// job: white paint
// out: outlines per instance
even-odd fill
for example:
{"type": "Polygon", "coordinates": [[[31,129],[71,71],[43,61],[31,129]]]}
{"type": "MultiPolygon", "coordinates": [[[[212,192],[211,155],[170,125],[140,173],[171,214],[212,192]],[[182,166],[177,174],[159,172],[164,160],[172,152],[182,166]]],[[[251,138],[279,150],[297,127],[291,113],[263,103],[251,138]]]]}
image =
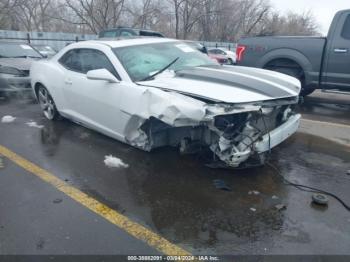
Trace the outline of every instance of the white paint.
{"type": "Polygon", "coordinates": [[[5,115],[7,116],[3,116],[1,120],[2,123],[10,123],[15,121],[16,117],[15,117],[9,115],[5,115]]]}
{"type": "Polygon", "coordinates": [[[259,191],[253,190],[251,191],[249,191],[248,194],[251,195],[258,195],[261,193],[259,191]]]}
{"type": "Polygon", "coordinates": [[[125,163],[120,159],[111,155],[107,155],[109,156],[105,156],[104,162],[106,166],[110,167],[111,168],[128,168],[129,166],[129,165],[125,163]]]}
{"type": "Polygon", "coordinates": [[[32,49],[30,46],[26,45],[19,45],[23,48],[21,49],[32,49]]]}
{"type": "Polygon", "coordinates": [[[193,52],[195,52],[195,50],[189,46],[185,44],[180,44],[175,46],[180,49],[182,51],[186,53],[193,52]]]}
{"type": "Polygon", "coordinates": [[[41,129],[45,126],[41,125],[39,125],[35,122],[33,121],[29,121],[31,122],[27,122],[26,125],[30,126],[28,127],[33,127],[41,129]]]}

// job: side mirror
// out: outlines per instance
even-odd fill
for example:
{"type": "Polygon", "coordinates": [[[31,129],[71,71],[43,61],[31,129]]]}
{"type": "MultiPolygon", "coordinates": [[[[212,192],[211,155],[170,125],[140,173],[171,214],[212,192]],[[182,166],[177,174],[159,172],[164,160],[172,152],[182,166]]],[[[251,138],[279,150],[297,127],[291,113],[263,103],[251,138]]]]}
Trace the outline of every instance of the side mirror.
{"type": "Polygon", "coordinates": [[[106,81],[110,83],[119,83],[120,81],[111,73],[108,70],[104,69],[96,69],[98,70],[94,70],[88,71],[86,75],[88,79],[93,80],[99,80],[106,81]]]}

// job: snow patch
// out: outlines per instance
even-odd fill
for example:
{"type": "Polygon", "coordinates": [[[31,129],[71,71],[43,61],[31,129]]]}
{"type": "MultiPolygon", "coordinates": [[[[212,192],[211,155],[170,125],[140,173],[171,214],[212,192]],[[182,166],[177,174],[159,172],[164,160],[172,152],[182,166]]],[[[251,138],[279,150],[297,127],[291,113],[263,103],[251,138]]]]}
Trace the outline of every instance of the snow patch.
{"type": "Polygon", "coordinates": [[[122,161],[122,160],[111,155],[107,155],[109,156],[105,156],[104,162],[106,166],[110,167],[111,168],[127,168],[130,166],[122,161]]]}
{"type": "Polygon", "coordinates": [[[27,122],[26,125],[30,126],[28,127],[33,127],[41,129],[45,126],[41,125],[39,125],[35,122],[33,121],[29,121],[31,122],[27,122]]]}
{"type": "Polygon", "coordinates": [[[3,116],[1,120],[2,123],[10,123],[15,121],[16,117],[15,117],[9,115],[5,115],[7,116],[3,116]]]}

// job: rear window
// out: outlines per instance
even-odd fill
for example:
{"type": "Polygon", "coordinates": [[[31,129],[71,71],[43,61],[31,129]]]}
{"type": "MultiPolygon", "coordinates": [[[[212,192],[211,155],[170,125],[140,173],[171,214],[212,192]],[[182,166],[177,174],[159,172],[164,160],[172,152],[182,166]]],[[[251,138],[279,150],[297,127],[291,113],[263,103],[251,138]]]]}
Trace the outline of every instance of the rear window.
{"type": "Polygon", "coordinates": [[[344,24],[342,31],[341,36],[346,39],[350,39],[350,15],[348,15],[344,24]]]}

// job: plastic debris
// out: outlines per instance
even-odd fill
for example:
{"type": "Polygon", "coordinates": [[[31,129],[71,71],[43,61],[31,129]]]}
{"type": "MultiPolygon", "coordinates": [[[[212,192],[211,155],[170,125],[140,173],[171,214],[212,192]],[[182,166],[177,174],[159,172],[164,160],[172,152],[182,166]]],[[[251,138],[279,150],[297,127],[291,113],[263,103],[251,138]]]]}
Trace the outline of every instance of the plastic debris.
{"type": "Polygon", "coordinates": [[[10,123],[15,121],[16,117],[15,117],[9,115],[5,115],[7,116],[3,116],[1,120],[2,123],[10,123]]]}
{"type": "Polygon", "coordinates": [[[105,156],[105,160],[104,161],[105,165],[111,168],[127,168],[130,166],[122,161],[122,160],[111,155],[107,155],[109,156],[105,156]]]}
{"type": "Polygon", "coordinates": [[[45,126],[41,125],[39,125],[35,122],[33,121],[29,121],[31,122],[27,122],[26,125],[30,126],[28,127],[33,127],[41,129],[45,126]]]}
{"type": "Polygon", "coordinates": [[[329,200],[327,196],[323,194],[317,193],[316,193],[312,195],[312,200],[315,204],[324,205],[328,205],[329,200]]]}
{"type": "Polygon", "coordinates": [[[254,207],[250,208],[250,209],[252,212],[256,212],[256,208],[252,208],[254,207]]]}
{"type": "Polygon", "coordinates": [[[247,193],[250,195],[259,195],[260,193],[261,192],[254,190],[252,190],[247,193]]]}
{"type": "Polygon", "coordinates": [[[275,208],[279,211],[285,210],[287,208],[285,204],[278,204],[274,206],[276,207],[275,208]]]}
{"type": "Polygon", "coordinates": [[[279,197],[275,195],[274,195],[270,198],[275,199],[279,199],[279,197]]]}
{"type": "Polygon", "coordinates": [[[228,186],[226,184],[223,180],[217,179],[213,181],[214,186],[218,189],[225,191],[232,191],[232,189],[228,186]]]}

